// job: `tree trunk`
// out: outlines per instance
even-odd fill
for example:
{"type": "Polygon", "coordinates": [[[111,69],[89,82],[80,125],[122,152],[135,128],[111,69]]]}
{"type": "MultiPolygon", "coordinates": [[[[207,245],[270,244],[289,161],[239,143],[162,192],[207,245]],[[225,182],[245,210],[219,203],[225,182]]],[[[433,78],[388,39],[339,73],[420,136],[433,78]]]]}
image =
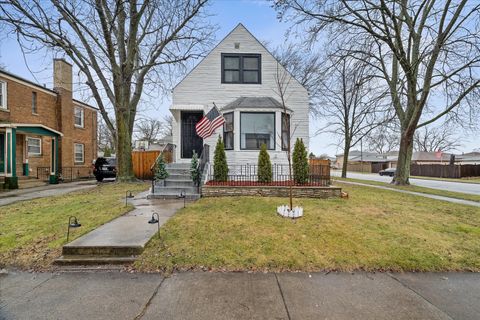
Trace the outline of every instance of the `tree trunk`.
{"type": "Polygon", "coordinates": [[[343,158],[342,170],[341,177],[343,178],[347,178],[348,160],[350,145],[350,143],[346,138],[345,142],[343,158]]]}
{"type": "Polygon", "coordinates": [[[118,112],[116,117],[117,121],[117,144],[116,148],[117,166],[117,181],[133,181],[135,177],[134,177],[132,161],[132,147],[131,143],[132,137],[132,131],[129,125],[128,117],[122,113],[118,112]]]}
{"type": "Polygon", "coordinates": [[[413,141],[414,131],[410,130],[411,131],[407,130],[401,133],[400,148],[397,163],[396,173],[392,181],[393,184],[398,185],[409,185],[410,168],[412,155],[413,151],[413,141]]]}

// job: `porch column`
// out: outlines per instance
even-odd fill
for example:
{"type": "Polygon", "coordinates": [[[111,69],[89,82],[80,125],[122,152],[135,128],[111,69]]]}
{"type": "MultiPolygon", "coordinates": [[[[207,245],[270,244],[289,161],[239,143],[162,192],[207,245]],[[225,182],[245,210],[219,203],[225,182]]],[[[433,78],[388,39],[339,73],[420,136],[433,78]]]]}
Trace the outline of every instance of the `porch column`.
{"type": "Polygon", "coordinates": [[[29,172],[28,153],[28,146],[27,135],[24,135],[23,138],[23,175],[25,176],[29,176],[29,172]]]}
{"type": "Polygon", "coordinates": [[[16,128],[6,128],[6,143],[5,147],[6,151],[6,156],[5,163],[6,161],[5,179],[5,183],[4,187],[7,189],[18,189],[18,178],[16,174],[16,128]]]}
{"type": "Polygon", "coordinates": [[[49,183],[52,184],[58,184],[58,137],[53,137],[51,141],[51,159],[50,172],[49,183]]]}

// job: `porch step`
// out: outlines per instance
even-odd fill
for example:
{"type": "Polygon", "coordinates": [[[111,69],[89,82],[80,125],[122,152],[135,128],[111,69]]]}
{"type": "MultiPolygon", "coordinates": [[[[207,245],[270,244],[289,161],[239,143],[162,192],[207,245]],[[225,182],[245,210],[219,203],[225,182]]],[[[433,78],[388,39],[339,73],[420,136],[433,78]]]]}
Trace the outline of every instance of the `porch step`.
{"type": "MultiPolygon", "coordinates": [[[[165,192],[161,193],[156,192],[155,194],[150,193],[148,196],[148,199],[178,199],[178,193],[169,192],[165,192]]],[[[191,194],[187,193],[185,199],[188,200],[196,200],[200,199],[200,194],[194,193],[196,194],[191,194]]]]}
{"type": "Polygon", "coordinates": [[[144,248],[141,246],[77,246],[65,245],[62,249],[62,254],[66,256],[79,256],[81,255],[88,256],[99,255],[97,256],[123,257],[132,256],[141,254],[144,248]]]}
{"type": "Polygon", "coordinates": [[[55,264],[64,266],[67,265],[106,265],[131,264],[136,260],[136,256],[123,257],[110,256],[88,255],[63,255],[55,260],[55,264]]]}
{"type": "Polygon", "coordinates": [[[187,187],[171,186],[167,186],[163,187],[159,186],[155,186],[155,194],[169,194],[169,193],[178,195],[182,192],[184,192],[187,194],[196,194],[198,191],[197,187],[193,187],[191,186],[187,187]]]}
{"type": "Polygon", "coordinates": [[[187,176],[187,174],[171,173],[169,170],[169,175],[167,179],[165,179],[169,181],[176,180],[188,180],[192,181],[190,177],[190,171],[187,176]]]}
{"type": "Polygon", "coordinates": [[[190,163],[169,163],[171,164],[167,164],[166,167],[167,170],[172,169],[190,169],[191,165],[190,163]]]}
{"type": "Polygon", "coordinates": [[[182,188],[189,187],[196,187],[191,179],[187,180],[183,179],[171,179],[167,178],[165,181],[165,184],[167,188],[172,187],[184,187],[182,188]]]}
{"type": "Polygon", "coordinates": [[[190,168],[166,168],[166,169],[169,174],[169,175],[174,174],[188,176],[190,176],[190,168]]]}

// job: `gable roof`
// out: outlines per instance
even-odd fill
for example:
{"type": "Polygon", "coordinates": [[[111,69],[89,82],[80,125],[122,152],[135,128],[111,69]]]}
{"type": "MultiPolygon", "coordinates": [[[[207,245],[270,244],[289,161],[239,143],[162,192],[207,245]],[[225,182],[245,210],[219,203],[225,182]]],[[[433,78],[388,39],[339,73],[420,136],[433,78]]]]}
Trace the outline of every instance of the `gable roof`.
{"type": "Polygon", "coordinates": [[[242,23],[238,23],[236,27],[231,30],[227,35],[212,48],[209,53],[198,62],[172,89],[173,90],[187,78],[199,65],[203,63],[204,60],[212,54],[212,52],[234,32],[238,29],[242,28],[270,55],[276,61],[277,61],[288,74],[293,79],[302,87],[306,90],[305,86],[288,71],[278,60],[265,45],[256,38],[242,23]]]}

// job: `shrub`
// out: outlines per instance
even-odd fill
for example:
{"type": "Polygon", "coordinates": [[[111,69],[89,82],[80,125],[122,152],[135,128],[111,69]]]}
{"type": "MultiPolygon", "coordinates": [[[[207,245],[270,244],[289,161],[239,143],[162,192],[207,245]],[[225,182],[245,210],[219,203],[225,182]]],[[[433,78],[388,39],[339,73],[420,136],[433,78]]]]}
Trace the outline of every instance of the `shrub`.
{"type": "Polygon", "coordinates": [[[294,181],[299,184],[305,184],[308,180],[309,169],[308,165],[307,152],[304,144],[302,139],[298,139],[296,140],[292,157],[294,181]]]}
{"type": "Polygon", "coordinates": [[[192,155],[190,173],[191,177],[194,183],[198,185],[200,182],[201,177],[200,174],[198,166],[198,156],[196,152],[194,150],[192,155]]]}
{"type": "Polygon", "coordinates": [[[155,171],[154,175],[155,179],[164,179],[168,178],[169,175],[166,169],[166,164],[163,155],[162,155],[157,159],[155,167],[155,171]]]}
{"type": "Polygon", "coordinates": [[[214,155],[214,180],[217,181],[227,181],[228,175],[228,168],[225,151],[224,146],[224,144],[221,137],[219,136],[215,150],[214,155]]]}
{"type": "Polygon", "coordinates": [[[261,182],[268,183],[272,181],[272,167],[269,155],[267,151],[267,149],[266,144],[262,144],[261,147],[258,158],[258,171],[257,169],[258,182],[261,182]]]}

